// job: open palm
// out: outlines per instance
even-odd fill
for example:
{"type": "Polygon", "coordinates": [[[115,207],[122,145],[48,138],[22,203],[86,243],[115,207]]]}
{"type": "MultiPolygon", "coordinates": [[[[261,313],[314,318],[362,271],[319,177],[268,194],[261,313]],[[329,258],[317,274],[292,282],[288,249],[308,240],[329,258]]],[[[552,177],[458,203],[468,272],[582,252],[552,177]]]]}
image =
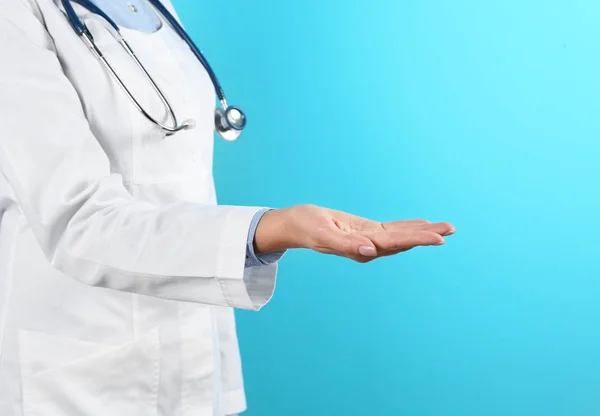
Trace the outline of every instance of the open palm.
{"type": "Polygon", "coordinates": [[[313,238],[308,247],[318,252],[343,256],[362,262],[366,262],[378,257],[391,255],[406,251],[418,246],[442,245],[445,241],[444,237],[452,234],[456,231],[453,226],[446,222],[431,223],[425,220],[403,220],[387,222],[379,222],[367,219],[343,212],[314,206],[303,206],[305,218],[311,218],[314,227],[313,232],[306,233],[313,238]]]}

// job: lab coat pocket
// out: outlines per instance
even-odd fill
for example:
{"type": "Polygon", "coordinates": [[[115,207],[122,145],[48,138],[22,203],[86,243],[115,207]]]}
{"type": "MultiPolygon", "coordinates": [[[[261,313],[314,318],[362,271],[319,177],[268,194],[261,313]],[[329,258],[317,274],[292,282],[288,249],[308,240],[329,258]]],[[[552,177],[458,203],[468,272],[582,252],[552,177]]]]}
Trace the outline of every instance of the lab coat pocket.
{"type": "Polygon", "coordinates": [[[19,337],[24,416],[104,416],[108,415],[147,416],[157,415],[159,359],[159,339],[158,330],[154,330],[142,337],[120,346],[108,346],[61,338],[37,332],[21,331],[19,337]]]}
{"type": "Polygon", "coordinates": [[[198,136],[191,131],[182,131],[171,137],[163,137],[156,128],[146,134],[140,134],[134,141],[133,151],[134,157],[134,183],[142,185],[164,183],[189,182],[205,169],[200,163],[202,162],[203,150],[198,136]]]}

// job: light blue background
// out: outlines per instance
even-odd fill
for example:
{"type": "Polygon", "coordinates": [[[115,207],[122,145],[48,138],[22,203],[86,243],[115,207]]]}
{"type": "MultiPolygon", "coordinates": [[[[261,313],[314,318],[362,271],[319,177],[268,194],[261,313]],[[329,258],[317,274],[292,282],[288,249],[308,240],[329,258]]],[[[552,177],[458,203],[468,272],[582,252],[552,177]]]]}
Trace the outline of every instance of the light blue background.
{"type": "Polygon", "coordinates": [[[236,144],[217,142],[215,172],[221,203],[281,207],[309,201],[381,220],[421,217],[454,222],[459,232],[444,247],[424,249],[365,265],[307,252],[292,252],[282,262],[275,298],[259,313],[237,313],[251,416],[362,415],[457,416],[584,416],[600,414],[600,235],[600,161],[600,3],[594,0],[414,1],[271,0],[218,2],[175,0],[184,22],[213,64],[231,100],[246,109],[250,121],[246,133],[236,144]]]}

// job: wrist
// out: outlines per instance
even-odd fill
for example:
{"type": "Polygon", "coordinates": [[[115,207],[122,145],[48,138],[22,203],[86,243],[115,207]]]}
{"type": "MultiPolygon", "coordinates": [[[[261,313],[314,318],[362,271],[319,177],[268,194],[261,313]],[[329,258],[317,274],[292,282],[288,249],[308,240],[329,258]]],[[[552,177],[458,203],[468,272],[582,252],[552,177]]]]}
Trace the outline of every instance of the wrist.
{"type": "Polygon", "coordinates": [[[292,208],[285,208],[267,211],[260,220],[257,226],[254,238],[254,246],[257,254],[284,251],[288,249],[300,247],[297,240],[298,234],[294,226],[292,208]]]}

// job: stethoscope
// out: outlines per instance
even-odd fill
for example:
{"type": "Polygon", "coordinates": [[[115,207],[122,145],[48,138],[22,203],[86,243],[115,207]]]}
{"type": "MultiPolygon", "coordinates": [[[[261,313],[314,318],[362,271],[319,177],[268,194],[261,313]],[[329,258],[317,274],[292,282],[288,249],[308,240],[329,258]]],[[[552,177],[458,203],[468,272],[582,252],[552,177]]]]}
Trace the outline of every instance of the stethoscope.
{"type": "MultiPolygon", "coordinates": [[[[169,102],[152,78],[122,35],[118,27],[112,19],[98,7],[88,0],[62,0],[67,17],[72,27],[112,75],[136,108],[151,122],[162,130],[166,136],[172,135],[179,131],[195,128],[195,123],[192,119],[179,123],[169,102]],[[91,17],[97,18],[134,61],[143,73],[164,105],[171,123],[161,123],[150,115],[135,98],[96,45],[93,37],[86,25],[76,14],[71,1],[78,3],[89,10],[92,14],[87,16],[84,20],[91,17]]],[[[175,31],[186,43],[208,73],[221,105],[216,109],[214,118],[216,131],[224,140],[232,141],[238,138],[246,124],[246,117],[242,110],[234,106],[228,106],[224,92],[214,72],[205,57],[178,22],[159,0],[148,0],[175,31]]]]}

